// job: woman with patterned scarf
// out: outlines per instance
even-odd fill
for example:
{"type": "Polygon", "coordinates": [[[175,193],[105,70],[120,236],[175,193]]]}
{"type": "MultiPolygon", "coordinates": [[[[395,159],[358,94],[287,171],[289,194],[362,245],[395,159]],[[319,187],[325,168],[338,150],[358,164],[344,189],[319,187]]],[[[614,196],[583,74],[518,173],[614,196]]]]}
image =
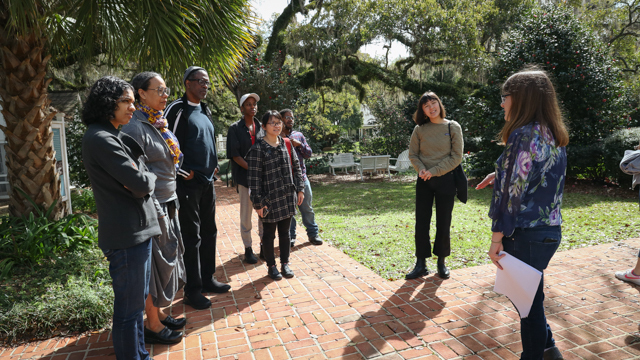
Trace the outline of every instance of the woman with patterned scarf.
{"type": "Polygon", "coordinates": [[[158,218],[163,235],[153,240],[152,252],[151,275],[149,285],[149,296],[146,301],[145,311],[147,316],[147,323],[144,330],[145,343],[171,344],[178,343],[182,340],[183,332],[177,331],[186,325],[186,318],[176,319],[165,313],[161,308],[171,305],[175,295],[182,287],[186,280],[183,258],[184,248],[182,241],[177,212],[178,206],[176,191],[176,173],[183,158],[177,138],[168,128],[163,113],[170,92],[161,76],[154,72],[144,72],[135,76],[131,81],[134,91],[136,109],[130,122],[122,128],[122,132],[126,133],[133,137],[145,151],[147,168],[158,177],[153,195],[158,207],[158,218]]]}

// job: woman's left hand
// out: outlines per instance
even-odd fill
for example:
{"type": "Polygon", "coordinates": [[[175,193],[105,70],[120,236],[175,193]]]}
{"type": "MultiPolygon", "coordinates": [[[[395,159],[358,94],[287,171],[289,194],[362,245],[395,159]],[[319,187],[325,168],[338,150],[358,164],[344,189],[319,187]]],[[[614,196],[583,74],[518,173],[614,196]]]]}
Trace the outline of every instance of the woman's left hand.
{"type": "Polygon", "coordinates": [[[494,232],[492,236],[490,250],[489,248],[488,254],[493,264],[501,270],[503,270],[502,266],[499,264],[499,260],[507,255],[499,255],[500,252],[504,250],[502,242],[503,233],[499,232],[494,232]]]}
{"type": "Polygon", "coordinates": [[[430,179],[433,176],[431,172],[423,169],[423,170],[420,171],[419,177],[423,180],[425,181],[430,179]]]}
{"type": "Polygon", "coordinates": [[[299,207],[302,203],[304,199],[304,192],[298,192],[297,199],[297,204],[299,207]]]}

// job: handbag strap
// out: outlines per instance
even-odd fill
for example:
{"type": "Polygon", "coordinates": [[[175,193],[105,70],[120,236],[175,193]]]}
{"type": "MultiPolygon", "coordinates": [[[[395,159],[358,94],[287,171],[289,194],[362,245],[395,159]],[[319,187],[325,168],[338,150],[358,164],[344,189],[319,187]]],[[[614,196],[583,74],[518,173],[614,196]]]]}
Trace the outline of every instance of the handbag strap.
{"type": "Polygon", "coordinates": [[[450,128],[451,121],[449,121],[448,126],[448,131],[450,139],[450,156],[452,153],[452,141],[451,130],[451,126],[450,128]]]}

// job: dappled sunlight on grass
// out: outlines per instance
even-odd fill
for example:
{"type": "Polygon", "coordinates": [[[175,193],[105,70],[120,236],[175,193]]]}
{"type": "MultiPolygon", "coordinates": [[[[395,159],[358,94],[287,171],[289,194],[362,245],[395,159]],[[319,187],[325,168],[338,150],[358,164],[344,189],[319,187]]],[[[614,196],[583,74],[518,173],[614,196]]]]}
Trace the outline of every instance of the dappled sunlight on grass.
{"type": "MultiPolygon", "coordinates": [[[[347,254],[387,279],[399,279],[414,266],[415,184],[403,182],[382,182],[370,183],[354,182],[333,184],[313,184],[314,208],[322,236],[347,254]]],[[[563,207],[563,238],[560,251],[572,248],[622,240],[639,236],[640,228],[637,200],[588,194],[565,193],[563,207]]],[[[487,255],[491,233],[491,221],[487,215],[491,196],[491,188],[478,191],[469,188],[469,203],[463,204],[456,200],[451,231],[452,253],[447,260],[448,266],[453,269],[489,263],[487,255]]],[[[427,260],[430,269],[435,270],[435,258],[427,260]]],[[[431,235],[435,235],[435,215],[431,227],[431,235]]]]}

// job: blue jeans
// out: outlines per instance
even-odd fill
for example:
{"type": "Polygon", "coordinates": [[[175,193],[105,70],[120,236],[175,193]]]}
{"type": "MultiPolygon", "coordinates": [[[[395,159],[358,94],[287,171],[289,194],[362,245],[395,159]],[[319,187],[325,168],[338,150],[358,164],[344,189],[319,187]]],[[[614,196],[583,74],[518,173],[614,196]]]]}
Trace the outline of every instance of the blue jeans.
{"type": "Polygon", "coordinates": [[[145,348],[143,315],[146,297],[148,296],[151,267],[151,252],[152,246],[151,241],[148,240],[131,248],[102,251],[109,261],[109,271],[112,278],[112,285],[114,293],[114,305],[112,337],[117,360],[149,360],[149,353],[145,348]]]}
{"type": "MultiPolygon", "coordinates": [[[[307,231],[308,238],[317,237],[318,233],[318,226],[315,221],[315,215],[312,206],[312,198],[313,196],[309,180],[307,178],[304,182],[304,199],[302,203],[298,208],[300,212],[302,219],[303,224],[307,231]]],[[[290,234],[290,240],[296,239],[296,221],[294,215],[291,219],[290,234]]]]}
{"type": "MultiPolygon", "coordinates": [[[[532,228],[517,228],[511,237],[503,238],[504,251],[542,272],[546,268],[561,242],[561,226],[541,226],[532,228]]],[[[544,298],[544,282],[542,277],[528,317],[521,320],[521,336],[523,349],[521,360],[541,360],[545,349],[555,346],[555,342],[545,316],[543,304],[544,298]]]]}

